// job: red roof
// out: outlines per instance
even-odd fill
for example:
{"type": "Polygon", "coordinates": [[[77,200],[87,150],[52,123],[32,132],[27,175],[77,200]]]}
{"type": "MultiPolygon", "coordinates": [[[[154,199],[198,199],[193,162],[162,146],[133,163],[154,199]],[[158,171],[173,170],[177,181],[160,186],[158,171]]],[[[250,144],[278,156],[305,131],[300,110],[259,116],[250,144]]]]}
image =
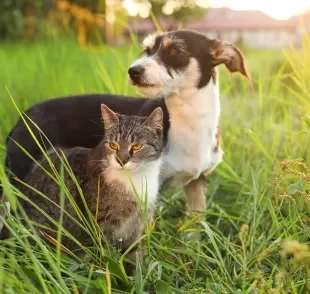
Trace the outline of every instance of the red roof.
{"type": "Polygon", "coordinates": [[[277,20],[266,14],[260,11],[255,10],[241,11],[237,11],[227,8],[211,8],[208,12],[203,19],[197,22],[193,22],[186,25],[185,27],[189,29],[202,30],[226,30],[257,29],[295,29],[298,24],[299,24],[299,20],[310,21],[310,14],[298,15],[294,16],[287,20],[277,20]]]}
{"type": "Polygon", "coordinates": [[[213,8],[208,11],[204,18],[199,21],[187,24],[185,28],[200,30],[223,30],[256,29],[271,28],[280,27],[283,25],[283,21],[277,20],[260,11],[255,10],[243,11],[237,11],[227,8],[213,8]]]}

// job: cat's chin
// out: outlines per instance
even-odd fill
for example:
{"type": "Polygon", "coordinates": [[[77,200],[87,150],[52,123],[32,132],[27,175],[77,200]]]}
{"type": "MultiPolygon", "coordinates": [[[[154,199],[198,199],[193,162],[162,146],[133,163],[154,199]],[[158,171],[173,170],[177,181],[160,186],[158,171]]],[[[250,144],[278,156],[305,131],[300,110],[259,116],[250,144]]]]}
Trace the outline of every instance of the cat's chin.
{"type": "Polygon", "coordinates": [[[128,166],[126,165],[123,167],[119,165],[115,165],[114,167],[113,165],[113,169],[117,171],[122,172],[123,170],[124,174],[126,172],[134,173],[139,171],[139,168],[135,165],[128,165],[128,166]]]}
{"type": "Polygon", "coordinates": [[[127,164],[124,168],[120,169],[126,174],[126,173],[133,176],[134,175],[135,175],[143,173],[143,169],[144,170],[141,166],[138,165],[140,164],[131,164],[133,165],[128,165],[127,167],[127,164]]]}
{"type": "Polygon", "coordinates": [[[131,161],[127,162],[124,166],[121,166],[113,157],[110,161],[110,167],[116,171],[123,171],[124,173],[128,172],[132,174],[138,173],[142,171],[140,170],[143,169],[143,168],[140,163],[136,163],[131,161]]]}

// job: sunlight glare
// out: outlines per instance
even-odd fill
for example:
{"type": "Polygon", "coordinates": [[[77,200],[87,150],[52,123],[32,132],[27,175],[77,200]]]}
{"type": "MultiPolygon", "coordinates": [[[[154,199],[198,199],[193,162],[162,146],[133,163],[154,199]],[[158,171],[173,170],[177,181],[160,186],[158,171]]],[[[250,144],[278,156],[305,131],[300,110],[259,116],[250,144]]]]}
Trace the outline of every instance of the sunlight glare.
{"type": "Polygon", "coordinates": [[[310,8],[310,1],[308,0],[287,1],[277,0],[263,0],[257,1],[235,0],[210,0],[210,7],[227,7],[231,8],[235,10],[260,10],[265,13],[275,18],[280,19],[285,19],[289,18],[294,15],[303,13],[310,8]]]}

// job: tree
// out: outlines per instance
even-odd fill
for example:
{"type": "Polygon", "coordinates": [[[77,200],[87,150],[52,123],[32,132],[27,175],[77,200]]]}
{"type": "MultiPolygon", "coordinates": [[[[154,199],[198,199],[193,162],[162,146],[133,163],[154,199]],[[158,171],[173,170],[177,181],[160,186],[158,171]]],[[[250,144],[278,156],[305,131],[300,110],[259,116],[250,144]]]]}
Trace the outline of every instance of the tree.
{"type": "MultiPolygon", "coordinates": [[[[100,15],[104,21],[103,29],[99,28],[100,32],[104,34],[104,39],[108,42],[114,39],[115,34],[120,31],[127,19],[127,15],[132,7],[135,11],[142,7],[140,15],[145,18],[151,14],[158,19],[168,19],[178,23],[185,23],[192,19],[196,19],[204,15],[208,0],[66,0],[0,0],[0,39],[11,38],[19,39],[26,36],[40,36],[47,30],[41,29],[38,35],[40,25],[45,23],[44,21],[51,8],[55,8],[59,2],[68,2],[81,8],[80,10],[86,9],[94,15],[100,15]]],[[[92,26],[84,21],[80,21],[85,32],[86,26],[92,26]]],[[[93,30],[88,28],[87,31],[93,30]]]]}
{"type": "Polygon", "coordinates": [[[30,17],[35,14],[44,14],[49,9],[52,4],[53,0],[13,0],[9,1],[0,1],[0,39],[13,38],[19,38],[24,35],[27,26],[25,23],[25,18],[30,17]]]}
{"type": "Polygon", "coordinates": [[[193,19],[197,19],[201,17],[205,14],[208,2],[208,0],[199,0],[201,1],[193,0],[149,0],[152,6],[151,11],[155,17],[163,17],[168,18],[166,17],[171,17],[175,20],[180,23],[186,23],[193,19]]]}
{"type": "Polygon", "coordinates": [[[186,23],[193,19],[197,19],[201,17],[205,14],[206,9],[209,5],[209,0],[123,0],[126,5],[127,9],[132,16],[138,15],[144,18],[149,16],[150,14],[154,16],[158,19],[171,19],[179,23],[186,23]]]}

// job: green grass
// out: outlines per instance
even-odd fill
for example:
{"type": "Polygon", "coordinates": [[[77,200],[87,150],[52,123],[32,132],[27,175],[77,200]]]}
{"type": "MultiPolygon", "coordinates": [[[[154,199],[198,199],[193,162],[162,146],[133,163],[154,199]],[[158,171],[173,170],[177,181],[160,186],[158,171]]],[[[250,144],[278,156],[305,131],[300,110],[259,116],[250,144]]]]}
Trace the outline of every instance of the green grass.
{"type": "MultiPolygon", "coordinates": [[[[66,255],[45,245],[33,232],[25,230],[18,221],[12,224],[14,238],[0,242],[0,293],[109,293],[110,281],[113,293],[310,293],[309,249],[298,243],[286,243],[287,240],[296,240],[302,243],[308,243],[310,237],[309,172],[293,159],[302,158],[306,164],[310,162],[309,145],[310,141],[309,122],[305,117],[310,111],[310,63],[309,44],[305,44],[302,50],[295,51],[267,50],[261,51],[245,50],[255,89],[252,93],[246,82],[237,76],[231,77],[225,69],[221,66],[221,103],[222,107],[221,128],[223,138],[224,160],[209,178],[206,219],[184,217],[185,201],[182,191],[167,191],[161,196],[157,206],[158,219],[153,230],[148,230],[144,236],[148,254],[147,263],[138,262],[136,278],[131,279],[124,274],[121,255],[114,250],[104,250],[99,246],[88,260],[80,260],[66,255]],[[272,64],[285,59],[291,65],[289,74],[282,68],[275,70],[272,64]],[[198,241],[185,239],[190,231],[199,231],[202,239],[198,241]],[[31,246],[25,237],[29,234],[35,238],[37,246],[31,246]],[[277,163],[285,161],[282,166],[277,163]]],[[[81,49],[73,42],[2,44],[0,48],[0,86],[1,92],[0,157],[4,158],[4,143],[6,136],[18,118],[18,113],[11,100],[9,92],[21,111],[35,103],[51,97],[81,93],[104,92],[134,95],[134,90],[128,85],[126,74],[128,66],[139,54],[139,49],[134,45],[116,49],[106,47],[81,49]]],[[[19,192],[8,189],[12,197],[19,192]]],[[[3,172],[0,167],[0,174],[3,180],[3,172]]]]}

